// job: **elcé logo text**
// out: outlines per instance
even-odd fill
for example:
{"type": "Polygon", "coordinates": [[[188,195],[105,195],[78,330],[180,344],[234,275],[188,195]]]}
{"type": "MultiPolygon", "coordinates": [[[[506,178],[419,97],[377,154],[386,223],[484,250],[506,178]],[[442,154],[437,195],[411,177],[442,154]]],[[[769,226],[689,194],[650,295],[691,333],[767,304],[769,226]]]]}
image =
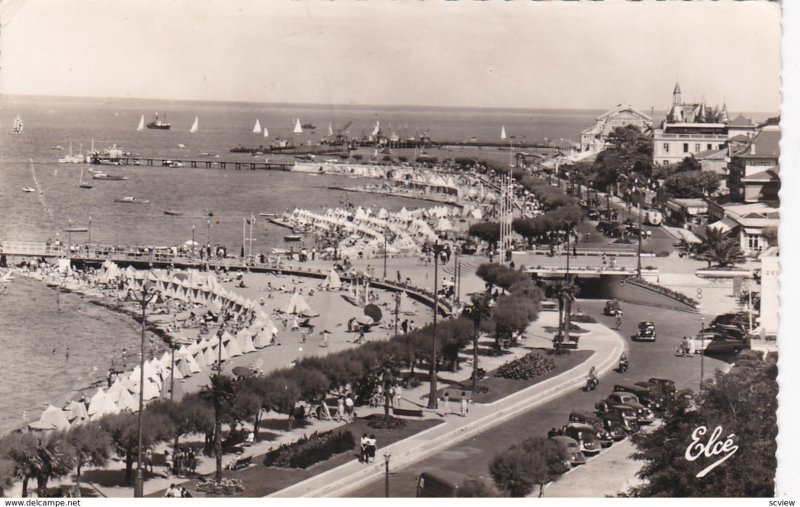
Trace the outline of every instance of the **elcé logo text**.
{"type": "Polygon", "coordinates": [[[722,426],[717,426],[709,436],[705,442],[701,441],[708,431],[705,426],[701,426],[692,431],[692,441],[687,448],[685,454],[686,459],[693,462],[702,456],[709,458],[722,455],[719,459],[696,474],[696,478],[701,478],[728,459],[738,451],[738,446],[735,445],[733,440],[735,436],[732,432],[723,441],[719,439],[722,434],[722,426]]]}

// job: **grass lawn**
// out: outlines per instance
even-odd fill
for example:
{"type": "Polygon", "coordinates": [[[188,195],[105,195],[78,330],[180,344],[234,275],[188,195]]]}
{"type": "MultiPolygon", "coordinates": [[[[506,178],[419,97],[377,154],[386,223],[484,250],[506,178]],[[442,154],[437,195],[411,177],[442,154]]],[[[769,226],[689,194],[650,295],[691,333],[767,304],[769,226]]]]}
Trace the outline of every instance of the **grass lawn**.
{"type": "MultiPolygon", "coordinates": [[[[488,372],[487,377],[478,381],[478,386],[488,388],[488,392],[474,392],[472,398],[474,403],[491,403],[523,389],[558,375],[587,360],[595,352],[586,350],[579,350],[560,355],[549,356],[554,360],[556,367],[552,370],[541,376],[525,380],[513,380],[493,376],[495,371],[488,372]]],[[[469,387],[471,383],[467,379],[464,383],[465,387],[469,387]]],[[[548,352],[544,348],[539,351],[545,356],[548,352]]]]}
{"type": "MultiPolygon", "coordinates": [[[[355,441],[352,451],[339,454],[305,469],[295,469],[267,467],[263,464],[264,455],[254,456],[250,466],[240,471],[223,471],[224,477],[237,478],[243,481],[245,489],[239,496],[244,497],[263,497],[348,462],[359,458],[359,449],[355,441]]],[[[379,454],[381,448],[444,422],[436,419],[406,420],[406,427],[401,429],[383,430],[370,428],[367,424],[368,420],[364,418],[357,418],[353,421],[333,431],[350,431],[357,441],[363,433],[374,434],[377,441],[379,454]]],[[[181,483],[195,496],[204,496],[195,490],[196,486],[200,481],[195,479],[181,483]]],[[[163,490],[148,496],[158,497],[163,496],[163,490]]]]}

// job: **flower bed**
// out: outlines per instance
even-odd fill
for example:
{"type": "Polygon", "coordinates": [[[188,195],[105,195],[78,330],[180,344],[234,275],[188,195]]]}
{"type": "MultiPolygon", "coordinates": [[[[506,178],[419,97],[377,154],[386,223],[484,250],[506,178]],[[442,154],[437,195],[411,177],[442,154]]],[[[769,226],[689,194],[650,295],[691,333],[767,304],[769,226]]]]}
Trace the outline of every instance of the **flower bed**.
{"type": "Polygon", "coordinates": [[[678,301],[694,308],[697,308],[698,302],[694,299],[674,290],[646,281],[640,278],[631,282],[644,286],[678,301]]]}
{"type": "Polygon", "coordinates": [[[534,378],[549,372],[555,368],[555,363],[552,358],[543,355],[537,352],[531,352],[520,358],[505,363],[497,369],[494,376],[509,379],[521,380],[534,378]]]}
{"type": "Polygon", "coordinates": [[[196,490],[204,493],[209,496],[223,496],[227,497],[234,496],[244,490],[243,482],[239,479],[223,478],[220,482],[212,481],[214,480],[201,483],[196,486],[196,490]]]}
{"type": "Polygon", "coordinates": [[[287,445],[282,445],[278,448],[266,454],[264,462],[265,466],[274,466],[284,468],[299,468],[304,469],[317,463],[326,460],[334,455],[351,450],[354,446],[355,439],[350,431],[331,431],[322,433],[315,432],[309,436],[305,436],[297,441],[287,445]]]}

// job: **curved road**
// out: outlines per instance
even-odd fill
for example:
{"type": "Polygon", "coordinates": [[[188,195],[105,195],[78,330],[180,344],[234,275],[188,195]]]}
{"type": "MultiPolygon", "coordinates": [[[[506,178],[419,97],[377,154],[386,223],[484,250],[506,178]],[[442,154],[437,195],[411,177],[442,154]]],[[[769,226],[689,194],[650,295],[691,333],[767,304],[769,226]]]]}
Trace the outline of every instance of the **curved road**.
{"type": "MultiPolygon", "coordinates": [[[[664,377],[674,379],[679,389],[690,388],[697,391],[700,375],[700,356],[682,358],[675,355],[674,351],[683,336],[696,333],[701,326],[700,315],[645,306],[622,303],[624,314],[622,332],[629,346],[630,369],[624,374],[612,372],[601,378],[598,390],[588,393],[577,390],[492,428],[468,440],[459,443],[404,469],[392,471],[390,478],[390,494],[394,497],[415,497],[416,477],[420,471],[429,468],[447,469],[473,476],[488,476],[488,465],[496,454],[529,436],[545,436],[550,427],[559,427],[567,421],[569,412],[576,410],[594,410],[594,403],[605,397],[619,380],[631,383],[653,377],[664,377]],[[633,334],[637,324],[641,320],[654,321],[657,328],[657,342],[632,342],[629,337],[633,334]]],[[[601,315],[604,301],[594,300],[579,300],[575,306],[612,328],[615,324],[614,318],[601,315]]],[[[384,497],[384,483],[382,478],[346,495],[354,497],[384,497]]],[[[704,362],[706,379],[716,370],[724,365],[723,361],[706,356],[704,362]]]]}

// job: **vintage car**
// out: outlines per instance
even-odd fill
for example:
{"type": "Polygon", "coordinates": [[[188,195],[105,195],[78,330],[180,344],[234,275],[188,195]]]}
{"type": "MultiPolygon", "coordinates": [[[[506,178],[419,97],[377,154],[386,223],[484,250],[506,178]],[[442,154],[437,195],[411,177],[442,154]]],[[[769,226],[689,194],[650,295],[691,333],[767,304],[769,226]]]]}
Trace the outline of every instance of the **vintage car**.
{"type": "Polygon", "coordinates": [[[617,406],[622,405],[632,407],[636,412],[636,416],[638,424],[649,424],[653,422],[655,418],[653,412],[648,408],[641,404],[638,398],[633,394],[629,392],[613,392],[606,399],[595,405],[602,412],[606,411],[603,406],[617,406]]]}
{"type": "Polygon", "coordinates": [[[602,446],[600,441],[596,435],[597,431],[594,426],[582,423],[569,423],[561,428],[560,435],[569,437],[577,441],[583,454],[587,456],[592,456],[598,454],[601,450],[602,446]]]}
{"type": "Polygon", "coordinates": [[[663,378],[653,377],[654,378],[649,378],[647,382],[653,384],[658,385],[661,389],[665,396],[669,398],[674,398],[677,391],[675,382],[672,380],[663,378]]]}
{"type": "Polygon", "coordinates": [[[637,418],[637,411],[632,407],[625,405],[610,405],[606,403],[598,403],[597,406],[599,415],[605,420],[610,421],[615,425],[623,429],[627,434],[636,433],[639,429],[639,424],[637,418]]]}
{"type": "Polygon", "coordinates": [[[640,341],[650,341],[654,342],[656,339],[656,331],[655,326],[653,322],[646,321],[642,321],[638,323],[637,334],[632,337],[633,340],[640,341]]]}
{"type": "Polygon", "coordinates": [[[456,497],[461,485],[470,477],[457,472],[446,470],[436,469],[432,469],[422,472],[417,478],[416,497],[456,497]]]}
{"type": "Polygon", "coordinates": [[[660,411],[662,408],[660,397],[660,389],[653,384],[652,387],[645,385],[644,386],[637,383],[633,385],[623,384],[618,384],[613,386],[613,392],[627,392],[635,395],[641,404],[653,411],[660,411]]]}
{"type": "Polygon", "coordinates": [[[572,466],[577,466],[587,463],[581,449],[580,444],[575,439],[565,436],[553,436],[552,439],[557,442],[561,449],[565,452],[568,463],[572,466]]]}
{"type": "Polygon", "coordinates": [[[613,419],[600,417],[592,413],[586,412],[571,412],[569,416],[569,422],[572,423],[591,425],[595,430],[595,435],[600,442],[602,447],[609,447],[615,441],[623,440],[627,435],[627,433],[620,423],[613,419]]]}

